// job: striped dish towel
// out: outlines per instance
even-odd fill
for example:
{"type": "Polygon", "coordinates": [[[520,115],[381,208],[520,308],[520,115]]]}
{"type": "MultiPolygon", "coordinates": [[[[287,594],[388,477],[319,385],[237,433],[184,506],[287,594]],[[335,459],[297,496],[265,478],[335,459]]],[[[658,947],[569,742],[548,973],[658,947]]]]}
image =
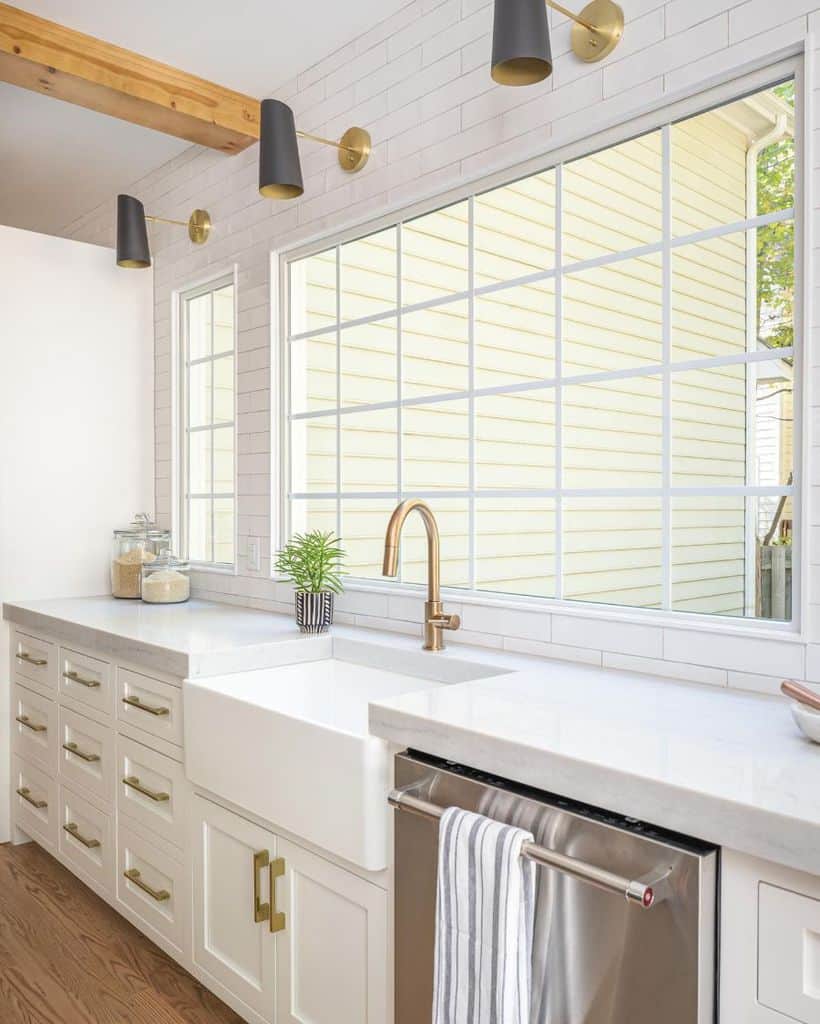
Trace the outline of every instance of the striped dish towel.
{"type": "Polygon", "coordinates": [[[529,1024],[531,961],[534,907],[535,863],[521,856],[522,845],[533,840],[530,832],[457,808],[448,808],[441,817],[439,831],[436,938],[432,1024],[529,1024]]]}

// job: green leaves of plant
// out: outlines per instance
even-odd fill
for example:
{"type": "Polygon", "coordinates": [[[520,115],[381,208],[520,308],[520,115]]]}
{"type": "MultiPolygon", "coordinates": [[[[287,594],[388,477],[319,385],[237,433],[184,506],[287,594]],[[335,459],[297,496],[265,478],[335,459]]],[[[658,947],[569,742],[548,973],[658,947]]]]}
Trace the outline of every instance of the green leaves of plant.
{"type": "Polygon", "coordinates": [[[275,565],[276,571],[292,582],[297,589],[312,593],[330,591],[337,594],[343,591],[342,577],[345,573],[342,563],[346,553],[333,533],[315,530],[304,534],[295,534],[288,543],[277,555],[275,565]]]}

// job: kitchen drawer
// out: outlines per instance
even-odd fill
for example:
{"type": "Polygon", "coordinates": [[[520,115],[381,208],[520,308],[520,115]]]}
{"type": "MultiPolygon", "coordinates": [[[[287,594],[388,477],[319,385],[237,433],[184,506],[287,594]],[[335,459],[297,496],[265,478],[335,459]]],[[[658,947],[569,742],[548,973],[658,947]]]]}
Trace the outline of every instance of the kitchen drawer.
{"type": "Polygon", "coordinates": [[[149,926],[180,950],[185,948],[185,930],[190,914],[189,884],[184,864],[162,851],[154,840],[149,840],[120,821],[118,835],[117,899],[149,926]]]}
{"type": "Polygon", "coordinates": [[[56,645],[50,642],[16,630],[14,634],[12,652],[17,675],[33,683],[42,691],[53,693],[57,688],[57,678],[58,658],[56,645]]]}
{"type": "Polygon", "coordinates": [[[760,1003],[788,1017],[806,1024],[820,1024],[820,901],[761,881],[758,892],[758,999],[760,1003]]]}
{"type": "Polygon", "coordinates": [[[56,846],[57,812],[57,786],[55,780],[40,769],[16,755],[12,757],[12,796],[14,811],[14,818],[16,825],[33,838],[51,847],[56,846]]]}
{"type": "Polygon", "coordinates": [[[118,674],[117,716],[119,720],[181,747],[183,741],[182,720],[182,692],[180,688],[159,680],[119,667],[118,674]]]}
{"type": "Polygon", "coordinates": [[[187,784],[182,764],[121,734],[117,739],[117,803],[119,812],[129,816],[178,847],[184,846],[187,784]]]}
{"type": "Polygon", "coordinates": [[[114,893],[115,848],[112,816],[100,810],[69,787],[61,784],[59,788],[59,813],[58,846],[61,855],[79,872],[108,893],[114,893]]]}
{"type": "Polygon", "coordinates": [[[58,740],[57,705],[54,701],[15,682],[12,687],[12,748],[17,754],[38,765],[52,775],[56,775],[58,740]]]}
{"type": "Polygon", "coordinates": [[[107,662],[61,647],[59,663],[59,689],[61,696],[78,702],[87,708],[109,719],[113,716],[113,688],[111,666],[107,662]]]}
{"type": "Polygon", "coordinates": [[[62,780],[78,786],[109,804],[113,803],[115,771],[114,733],[112,729],[75,712],[67,707],[59,707],[59,773],[62,780]]]}

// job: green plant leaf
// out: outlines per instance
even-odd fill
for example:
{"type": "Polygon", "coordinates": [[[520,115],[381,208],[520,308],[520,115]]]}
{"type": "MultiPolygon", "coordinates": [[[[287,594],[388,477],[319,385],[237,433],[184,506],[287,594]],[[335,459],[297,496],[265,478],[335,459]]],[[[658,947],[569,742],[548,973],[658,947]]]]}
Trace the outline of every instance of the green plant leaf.
{"type": "Polygon", "coordinates": [[[343,565],[346,553],[333,533],[316,530],[303,534],[295,534],[291,539],[277,554],[275,564],[276,571],[292,582],[296,589],[312,593],[330,591],[337,594],[343,591],[342,576],[346,574],[343,565]]]}

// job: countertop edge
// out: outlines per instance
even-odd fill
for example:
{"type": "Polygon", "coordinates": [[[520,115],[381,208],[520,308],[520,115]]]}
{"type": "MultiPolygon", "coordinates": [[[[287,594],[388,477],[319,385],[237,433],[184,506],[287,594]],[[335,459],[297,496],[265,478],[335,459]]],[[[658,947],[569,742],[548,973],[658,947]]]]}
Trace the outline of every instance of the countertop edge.
{"type": "Polygon", "coordinates": [[[190,657],[188,653],[171,647],[134,639],[20,605],[6,602],[2,607],[3,619],[20,628],[43,633],[60,641],[112,655],[125,657],[172,676],[183,679],[188,677],[190,668],[190,657]]]}
{"type": "Polygon", "coordinates": [[[460,725],[446,724],[371,702],[369,716],[371,733],[401,748],[409,748],[461,764],[586,803],[744,853],[816,875],[820,873],[819,827],[811,821],[788,817],[769,810],[681,788],[664,781],[643,777],[473,730],[460,725]]]}

